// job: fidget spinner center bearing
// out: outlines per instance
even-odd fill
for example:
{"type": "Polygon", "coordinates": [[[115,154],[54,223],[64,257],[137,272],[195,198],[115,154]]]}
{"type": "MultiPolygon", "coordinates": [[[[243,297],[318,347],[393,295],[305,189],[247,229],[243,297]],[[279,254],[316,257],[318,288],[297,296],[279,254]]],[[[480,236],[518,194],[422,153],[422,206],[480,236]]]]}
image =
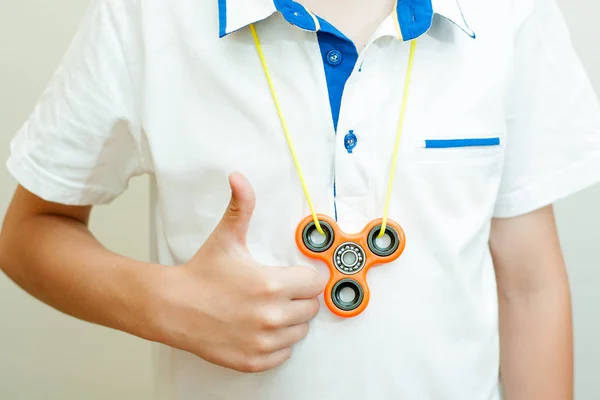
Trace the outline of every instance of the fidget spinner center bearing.
{"type": "Polygon", "coordinates": [[[353,242],[346,242],[337,247],[334,253],[333,261],[337,270],[344,274],[354,274],[360,271],[364,266],[366,257],[365,252],[361,246],[353,242]]]}

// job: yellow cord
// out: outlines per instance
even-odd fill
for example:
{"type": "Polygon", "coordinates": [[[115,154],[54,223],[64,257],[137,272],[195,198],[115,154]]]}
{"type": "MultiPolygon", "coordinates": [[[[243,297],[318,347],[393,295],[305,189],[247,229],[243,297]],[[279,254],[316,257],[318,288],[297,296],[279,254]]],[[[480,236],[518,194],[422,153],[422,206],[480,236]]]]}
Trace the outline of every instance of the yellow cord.
{"type": "Polygon", "coordinates": [[[382,225],[378,238],[383,237],[385,233],[393,185],[400,141],[403,130],[405,117],[407,109],[408,98],[412,73],[416,43],[415,39],[411,43],[408,65],[405,79],[405,83],[403,96],[397,133],[395,142],[391,169],[389,179],[382,221],[382,225]]]}
{"type": "MultiPolygon", "coordinates": [[[[252,33],[256,47],[265,75],[268,84],[288,143],[304,192],[306,198],[311,211],[316,228],[321,234],[325,234],[319,222],[301,169],[295,152],[289,131],[282,112],[278,98],[276,94],[270,73],[267,66],[265,57],[254,24],[250,24],[250,29],[252,33]]],[[[406,74],[405,85],[397,133],[395,143],[392,161],[392,165],[389,178],[382,224],[378,238],[383,237],[385,232],[390,202],[400,141],[403,129],[404,119],[406,114],[408,97],[415,51],[416,45],[416,41],[413,40],[411,44],[407,73],[406,74]]]]}
{"type": "Polygon", "coordinates": [[[311,211],[316,228],[320,234],[325,235],[325,233],[320,224],[313,205],[307,186],[294,149],[287,125],[283,116],[279,101],[275,92],[271,76],[267,66],[265,58],[262,49],[254,24],[251,24],[250,27],[263,68],[265,75],[268,84],[278,113],[280,118],[282,127],[286,136],[287,141],[304,191],[304,193],[311,211]]]}

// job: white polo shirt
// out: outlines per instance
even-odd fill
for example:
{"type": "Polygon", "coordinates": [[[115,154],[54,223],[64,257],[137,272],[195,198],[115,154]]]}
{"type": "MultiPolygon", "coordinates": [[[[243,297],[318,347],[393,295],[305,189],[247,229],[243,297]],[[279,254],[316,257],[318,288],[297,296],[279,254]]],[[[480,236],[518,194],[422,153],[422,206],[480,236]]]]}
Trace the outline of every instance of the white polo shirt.
{"type": "Polygon", "coordinates": [[[499,349],[496,287],[488,243],[490,219],[516,216],[540,208],[600,180],[600,107],[570,42],[566,27],[554,0],[439,0],[401,1],[361,52],[329,23],[289,0],[168,1],[164,0],[97,0],[88,14],[77,37],[32,114],[13,140],[8,168],[23,186],[49,201],[79,205],[108,203],[124,191],[132,175],[151,174],[157,197],[154,206],[159,262],[174,266],[190,259],[218,222],[229,200],[228,174],[237,170],[246,175],[257,192],[257,205],[247,240],[255,260],[266,265],[311,264],[327,275],[324,264],[301,255],[293,238],[299,221],[310,214],[248,26],[254,21],[316,210],[336,218],[342,230],[354,233],[382,214],[411,40],[417,40],[412,82],[389,216],[404,228],[407,239],[406,250],[396,262],[374,268],[367,274],[372,296],[366,311],[354,318],[341,319],[324,307],[312,322],[309,336],[296,346],[292,358],[279,368],[260,374],[244,374],[220,368],[190,354],[161,346],[157,369],[157,398],[164,400],[401,400],[498,400],[499,349]]]}

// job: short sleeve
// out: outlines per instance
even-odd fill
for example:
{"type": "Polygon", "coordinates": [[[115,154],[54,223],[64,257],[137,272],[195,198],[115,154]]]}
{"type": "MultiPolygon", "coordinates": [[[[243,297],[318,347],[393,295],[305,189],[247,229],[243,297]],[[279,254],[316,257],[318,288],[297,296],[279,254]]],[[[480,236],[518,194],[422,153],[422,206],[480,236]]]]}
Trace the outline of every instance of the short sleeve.
{"type": "Polygon", "coordinates": [[[10,154],[7,163],[8,170],[22,186],[45,200],[72,205],[104,204],[111,201],[126,189],[130,178],[148,170],[143,150],[144,144],[139,116],[139,78],[141,42],[136,22],[138,12],[133,0],[95,0],[90,7],[71,45],[30,115],[11,141],[10,154]]]}
{"type": "Polygon", "coordinates": [[[514,23],[515,29],[511,79],[507,93],[506,112],[507,117],[506,150],[502,177],[494,214],[498,218],[521,215],[545,206],[594,184],[600,180],[600,106],[590,81],[571,43],[569,31],[555,0],[524,0],[516,3],[525,11],[519,23],[514,23]]]}

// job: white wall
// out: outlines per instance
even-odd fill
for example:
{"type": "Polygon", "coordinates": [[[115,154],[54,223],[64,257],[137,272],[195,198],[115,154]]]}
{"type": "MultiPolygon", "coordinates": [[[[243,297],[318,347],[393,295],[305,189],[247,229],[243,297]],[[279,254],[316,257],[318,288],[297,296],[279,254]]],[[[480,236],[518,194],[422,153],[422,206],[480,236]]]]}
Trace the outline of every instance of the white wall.
{"type": "MultiPolygon", "coordinates": [[[[120,333],[78,321],[57,312],[29,297],[4,277],[0,275],[0,399],[13,400],[99,400],[111,399],[146,400],[151,397],[151,354],[149,344],[120,333]]],[[[8,142],[27,116],[54,70],[76,29],[79,18],[83,15],[88,2],[80,0],[0,0],[0,160],[3,164],[8,154],[8,142]]],[[[597,377],[600,361],[600,233],[600,186],[575,195],[557,205],[557,215],[562,243],[571,278],[574,304],[576,348],[576,400],[594,400],[600,398],[600,381],[597,377]]],[[[149,259],[148,182],[144,178],[133,181],[131,188],[112,205],[96,209],[93,214],[91,229],[111,249],[139,259],[149,259]]],[[[559,0],[571,27],[576,47],[600,94],[600,28],[596,17],[600,12],[600,3],[590,0],[559,0]]],[[[6,210],[15,184],[4,168],[0,168],[0,219],[6,210]]]]}

